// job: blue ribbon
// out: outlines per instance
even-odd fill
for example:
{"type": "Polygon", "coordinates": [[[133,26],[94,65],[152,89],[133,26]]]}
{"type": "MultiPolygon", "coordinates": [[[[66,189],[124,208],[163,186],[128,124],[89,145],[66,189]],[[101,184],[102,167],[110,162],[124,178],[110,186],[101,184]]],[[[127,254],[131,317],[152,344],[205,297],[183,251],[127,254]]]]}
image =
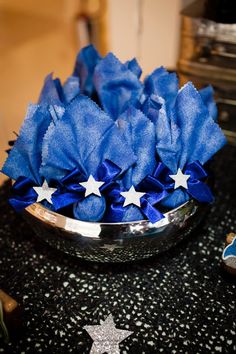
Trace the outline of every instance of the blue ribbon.
{"type": "MultiPolygon", "coordinates": [[[[9,202],[17,212],[22,212],[22,210],[29,206],[37,201],[38,196],[37,192],[32,187],[41,186],[41,184],[36,183],[29,178],[28,177],[20,176],[16,181],[12,187],[12,195],[9,199],[9,202]]],[[[48,208],[52,209],[50,210],[55,210],[53,205],[49,203],[45,200],[44,199],[41,203],[48,208]]]]}
{"type": "Polygon", "coordinates": [[[20,212],[27,207],[32,204],[36,202],[37,198],[37,193],[34,191],[33,186],[35,186],[35,183],[30,179],[22,176],[17,179],[12,188],[12,197],[9,198],[9,202],[14,208],[17,212],[20,212]]]}
{"type": "MultiPolygon", "coordinates": [[[[87,181],[88,177],[78,168],[74,168],[69,174],[67,174],[64,178],[60,180],[58,190],[53,194],[52,199],[55,210],[58,210],[75,203],[84,200],[85,188],[78,183],[82,182],[87,181]]],[[[116,184],[115,180],[121,172],[121,168],[119,167],[110,160],[106,159],[102,163],[98,168],[94,176],[95,180],[106,182],[100,187],[100,192],[105,194],[110,192],[116,184]]]]}
{"type": "MultiPolygon", "coordinates": [[[[155,223],[165,217],[155,206],[157,204],[164,198],[169,194],[161,187],[155,192],[150,192],[152,191],[147,192],[144,196],[140,198],[140,210],[144,217],[148,219],[150,222],[155,223]]],[[[107,200],[110,200],[110,204],[108,208],[105,216],[104,221],[109,222],[119,222],[124,221],[123,219],[128,209],[131,205],[124,207],[123,206],[125,199],[120,193],[126,190],[119,188],[121,187],[117,184],[110,192],[107,196],[107,200]]],[[[142,188],[140,183],[136,188],[137,191],[143,191],[143,192],[147,191],[147,188],[142,188]]]]}
{"type": "MultiPolygon", "coordinates": [[[[185,189],[190,196],[200,202],[211,203],[214,199],[212,193],[208,185],[204,182],[208,176],[208,174],[199,161],[195,161],[186,165],[182,172],[187,175],[191,175],[187,181],[187,187],[189,188],[185,189]]],[[[142,184],[142,187],[146,187],[153,191],[158,190],[162,188],[169,193],[174,192],[174,181],[168,176],[174,173],[168,169],[161,161],[157,166],[153,174],[146,177],[142,184]]]]}
{"type": "MultiPolygon", "coordinates": [[[[152,175],[148,175],[136,188],[137,191],[141,191],[146,193],[140,200],[140,210],[143,215],[153,223],[157,222],[165,216],[155,207],[159,202],[174,191],[174,182],[169,176],[172,172],[160,161],[152,175]]],[[[125,199],[120,193],[124,191],[115,180],[121,172],[121,169],[115,164],[106,159],[98,168],[94,178],[97,180],[105,182],[99,189],[105,196],[108,206],[104,221],[111,222],[118,222],[122,221],[127,211],[130,206],[123,207],[125,199]]],[[[84,200],[85,188],[78,183],[88,180],[84,173],[76,168],[59,182],[59,186],[56,192],[52,195],[53,207],[56,210],[61,209],[76,202],[84,200]]],[[[191,197],[201,202],[212,202],[214,198],[208,185],[204,182],[208,176],[207,172],[199,162],[196,161],[187,165],[182,172],[191,176],[187,181],[187,191],[191,197]]],[[[9,200],[10,204],[14,207],[17,212],[21,212],[26,207],[36,202],[37,198],[37,194],[34,190],[35,182],[28,178],[20,176],[12,187],[13,195],[9,200]]]]}

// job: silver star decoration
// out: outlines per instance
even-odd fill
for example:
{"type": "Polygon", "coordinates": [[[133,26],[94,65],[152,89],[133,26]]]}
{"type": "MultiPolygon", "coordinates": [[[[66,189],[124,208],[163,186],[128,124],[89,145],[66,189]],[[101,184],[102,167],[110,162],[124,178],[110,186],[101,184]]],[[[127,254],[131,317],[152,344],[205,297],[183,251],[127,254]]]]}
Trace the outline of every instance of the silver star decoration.
{"type": "Polygon", "coordinates": [[[182,187],[186,189],[188,188],[187,182],[190,177],[190,175],[187,175],[183,174],[180,168],[178,168],[177,174],[173,175],[169,175],[169,177],[173,179],[175,182],[174,189],[177,189],[178,187],[182,187]]]}
{"type": "Polygon", "coordinates": [[[90,175],[87,181],[79,183],[81,185],[86,189],[85,196],[86,197],[92,194],[96,195],[101,197],[101,194],[99,188],[106,182],[96,181],[92,175],[90,175]]]}
{"type": "Polygon", "coordinates": [[[83,327],[88,333],[93,340],[93,344],[90,351],[90,354],[101,354],[105,353],[112,354],[119,354],[120,352],[119,347],[119,343],[132,334],[133,332],[127,330],[117,329],[114,322],[113,316],[110,314],[103,322],[102,320],[100,325],[91,325],[83,327]]]}
{"type": "Polygon", "coordinates": [[[139,207],[141,206],[140,200],[142,196],[143,196],[147,193],[137,192],[134,187],[135,186],[131,186],[131,188],[126,192],[122,192],[120,193],[125,199],[123,206],[127,206],[131,204],[135,205],[139,207]]]}
{"type": "Polygon", "coordinates": [[[51,204],[53,204],[52,201],[51,197],[53,193],[58,189],[54,188],[50,188],[46,180],[44,180],[44,182],[42,186],[40,187],[33,187],[34,191],[38,194],[36,202],[42,202],[40,201],[46,200],[51,204]]]}
{"type": "Polygon", "coordinates": [[[121,246],[109,244],[105,244],[101,247],[100,248],[106,249],[111,252],[112,252],[115,250],[113,249],[122,248],[121,246]]]}

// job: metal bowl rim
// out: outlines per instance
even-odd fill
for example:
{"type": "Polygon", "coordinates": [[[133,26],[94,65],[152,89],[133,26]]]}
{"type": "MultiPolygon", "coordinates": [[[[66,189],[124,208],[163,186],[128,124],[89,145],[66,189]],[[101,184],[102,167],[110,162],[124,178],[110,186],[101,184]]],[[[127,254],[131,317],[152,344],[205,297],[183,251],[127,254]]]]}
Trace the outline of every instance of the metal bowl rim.
{"type": "MultiPolygon", "coordinates": [[[[78,223],[78,226],[82,224],[85,226],[93,226],[97,225],[105,227],[112,226],[117,226],[118,227],[124,225],[126,226],[141,225],[149,224],[153,226],[152,227],[156,225],[161,221],[165,219],[168,220],[168,216],[171,214],[174,214],[181,209],[182,209],[188,205],[189,205],[193,204],[197,206],[198,204],[195,200],[191,199],[190,200],[182,204],[176,208],[172,209],[167,212],[163,214],[164,218],[160,220],[155,223],[152,223],[148,220],[140,220],[124,222],[110,222],[112,223],[105,222],[99,223],[101,222],[92,222],[75,219],[56,212],[55,212],[44,206],[40,203],[34,203],[27,207],[25,209],[26,212],[37,218],[39,218],[34,211],[35,207],[47,212],[52,215],[59,217],[60,217],[62,221],[64,218],[64,221],[68,220],[74,223],[78,223]]],[[[44,218],[46,222],[49,219],[44,218]]]]}

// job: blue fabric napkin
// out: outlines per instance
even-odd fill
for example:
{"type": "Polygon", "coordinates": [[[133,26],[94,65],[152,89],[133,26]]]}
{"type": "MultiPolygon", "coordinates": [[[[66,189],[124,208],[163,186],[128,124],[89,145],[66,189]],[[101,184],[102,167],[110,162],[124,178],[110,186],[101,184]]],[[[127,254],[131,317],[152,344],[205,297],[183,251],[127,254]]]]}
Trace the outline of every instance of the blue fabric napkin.
{"type": "Polygon", "coordinates": [[[138,79],[141,77],[142,71],[141,67],[140,67],[136,58],[134,58],[130,60],[125,63],[125,65],[129,71],[130,70],[135,75],[136,75],[138,79]]]}
{"type": "Polygon", "coordinates": [[[164,67],[160,67],[156,69],[153,72],[145,78],[144,85],[144,94],[148,97],[155,95],[161,97],[165,99],[167,109],[172,108],[175,102],[176,97],[178,90],[178,83],[179,85],[178,79],[176,73],[169,73],[164,67]]]}
{"type": "MultiPolygon", "coordinates": [[[[137,187],[139,184],[147,175],[152,173],[156,164],[155,131],[155,125],[140,111],[133,107],[130,107],[123,113],[117,121],[118,126],[123,130],[126,140],[131,147],[137,159],[135,164],[131,166],[125,174],[121,181],[123,189],[124,190],[128,191],[131,186],[137,187]]],[[[121,219],[118,221],[128,221],[141,220],[145,217],[138,206],[130,205],[124,208],[121,219]]],[[[109,208],[115,208],[112,204],[109,208]]],[[[112,211],[108,211],[109,214],[112,211]]]]}
{"type": "Polygon", "coordinates": [[[76,59],[75,68],[74,66],[73,76],[79,77],[81,90],[81,93],[86,95],[91,96],[94,94],[95,89],[94,85],[93,80],[94,69],[101,59],[101,57],[93,45],[89,45],[81,50],[78,54],[76,59]]]}
{"type": "Polygon", "coordinates": [[[200,94],[202,99],[204,103],[207,107],[210,115],[214,121],[217,121],[218,110],[217,109],[216,103],[214,99],[214,91],[212,86],[210,85],[209,85],[204,88],[200,90],[199,89],[199,94],[200,94]]]}
{"type": "Polygon", "coordinates": [[[50,113],[46,107],[37,105],[29,105],[25,119],[20,131],[19,136],[10,152],[8,157],[1,171],[11,178],[17,180],[18,177],[23,176],[28,178],[36,183],[36,185],[41,185],[42,179],[39,170],[40,169],[42,156],[41,157],[43,139],[47,129],[52,119],[50,113]]]}
{"type": "MultiPolygon", "coordinates": [[[[44,138],[42,153],[42,165],[40,171],[43,176],[48,180],[53,177],[53,179],[60,180],[75,168],[78,168],[88,179],[89,175],[95,175],[100,164],[106,159],[108,159],[121,168],[121,173],[123,173],[136,162],[136,158],[122,131],[107,114],[100,109],[95,103],[85,96],[80,95],[76,98],[66,107],[65,112],[61,119],[56,122],[51,124],[44,138]]],[[[78,204],[78,208],[74,212],[75,216],[83,220],[91,220],[95,221],[95,214],[100,216],[105,211],[105,199],[93,195],[78,204]],[[90,199],[90,207],[88,207],[89,203],[90,199]]]]}
{"type": "Polygon", "coordinates": [[[75,96],[79,94],[80,91],[79,78],[74,76],[70,76],[66,81],[62,87],[61,81],[57,78],[55,79],[54,80],[52,74],[49,74],[45,79],[43,87],[41,91],[40,96],[38,102],[41,105],[52,105],[63,106],[69,103],[75,96]]]}
{"type": "MultiPolygon", "coordinates": [[[[191,82],[189,82],[179,91],[176,100],[172,113],[169,117],[164,104],[161,110],[165,119],[159,120],[159,125],[157,139],[157,151],[162,162],[175,174],[178,168],[183,169],[186,164],[196,161],[198,161],[203,165],[227,142],[221,129],[211,116],[208,109],[200,95],[191,82]],[[169,126],[169,133],[172,138],[170,139],[167,132],[169,126]],[[165,133],[160,137],[159,132],[165,133]],[[169,119],[169,125],[166,123],[169,119]]],[[[161,203],[170,208],[174,208],[188,200],[189,196],[187,192],[179,188],[175,191],[161,203]]]]}
{"type": "Polygon", "coordinates": [[[101,60],[96,67],[94,73],[94,84],[101,104],[104,110],[115,120],[130,106],[137,106],[139,102],[143,87],[137,76],[137,72],[139,76],[139,70],[137,67],[137,63],[123,64],[110,52],[106,57],[101,60]],[[131,67],[133,71],[128,68],[131,67]]]}
{"type": "Polygon", "coordinates": [[[156,139],[155,132],[155,127],[153,123],[139,110],[133,107],[129,107],[120,117],[117,122],[118,126],[124,131],[125,137],[129,145],[132,146],[133,151],[137,159],[136,163],[128,169],[122,181],[125,188],[128,189],[132,186],[137,186],[147,175],[152,173],[156,164],[156,152],[155,143],[156,139]],[[126,125],[123,123],[126,122],[126,125]]]}
{"type": "Polygon", "coordinates": [[[45,134],[51,122],[54,125],[57,120],[64,114],[64,108],[67,103],[79,94],[79,79],[75,77],[69,77],[62,87],[61,83],[59,79],[53,79],[52,74],[49,74],[45,79],[43,87],[40,94],[38,105],[30,104],[23,124],[20,131],[19,136],[10,152],[10,153],[1,171],[11,178],[16,180],[19,176],[28,178],[33,181],[38,185],[42,184],[43,177],[40,173],[40,170],[42,158],[42,145],[45,134]]]}

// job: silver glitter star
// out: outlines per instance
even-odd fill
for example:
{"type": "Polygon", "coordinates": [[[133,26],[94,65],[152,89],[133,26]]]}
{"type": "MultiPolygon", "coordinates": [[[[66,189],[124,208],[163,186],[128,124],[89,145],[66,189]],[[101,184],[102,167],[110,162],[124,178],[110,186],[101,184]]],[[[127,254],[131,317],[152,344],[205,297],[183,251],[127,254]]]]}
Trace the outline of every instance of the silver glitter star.
{"type": "Polygon", "coordinates": [[[105,353],[112,354],[119,354],[120,352],[119,347],[119,343],[132,334],[133,332],[116,328],[112,314],[110,314],[103,322],[102,320],[100,325],[91,325],[83,327],[88,333],[93,340],[93,344],[90,351],[90,354],[101,354],[105,353]]]}
{"type": "Polygon", "coordinates": [[[47,183],[46,179],[41,187],[33,187],[38,196],[37,198],[37,202],[42,202],[40,201],[46,200],[51,204],[52,204],[52,200],[51,198],[52,194],[56,191],[56,188],[50,188],[47,183]]]}
{"type": "Polygon", "coordinates": [[[140,201],[141,197],[145,195],[147,193],[137,192],[134,187],[135,186],[131,186],[131,189],[130,187],[129,191],[119,193],[125,198],[125,200],[123,205],[124,207],[129,205],[132,204],[138,206],[139,208],[141,204],[140,201]]]}
{"type": "Polygon", "coordinates": [[[96,181],[92,175],[90,175],[87,181],[79,183],[82,186],[86,189],[85,196],[86,197],[92,194],[97,195],[97,196],[101,197],[101,194],[99,188],[106,182],[96,181]]]}
{"type": "Polygon", "coordinates": [[[180,168],[178,168],[177,174],[173,175],[169,175],[169,177],[173,179],[175,182],[175,184],[174,189],[178,189],[177,188],[182,186],[182,187],[186,189],[188,188],[187,181],[190,177],[190,175],[187,175],[183,174],[180,168]]]}
{"type": "Polygon", "coordinates": [[[121,246],[109,244],[105,244],[101,247],[100,248],[106,249],[111,252],[112,252],[115,250],[113,249],[122,248],[121,246]]]}

